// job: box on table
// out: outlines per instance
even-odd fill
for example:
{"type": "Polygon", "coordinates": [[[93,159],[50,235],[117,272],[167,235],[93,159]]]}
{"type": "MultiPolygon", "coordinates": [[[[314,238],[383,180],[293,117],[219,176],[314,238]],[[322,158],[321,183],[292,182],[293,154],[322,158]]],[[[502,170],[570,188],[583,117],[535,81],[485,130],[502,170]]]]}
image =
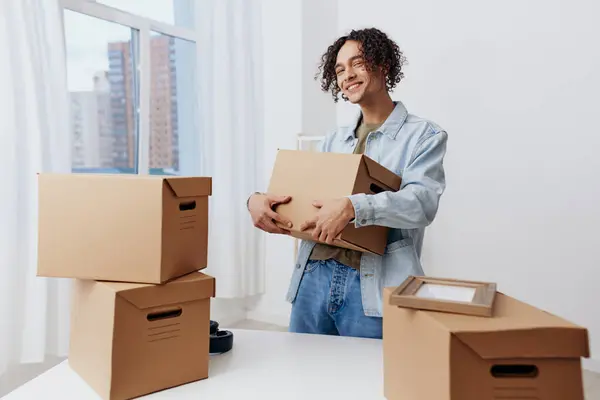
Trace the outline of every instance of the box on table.
{"type": "Polygon", "coordinates": [[[400,399],[427,400],[535,399],[554,400],[584,400],[581,357],[589,357],[588,331],[583,328],[498,292],[494,303],[494,315],[490,318],[404,308],[390,305],[389,301],[394,288],[384,288],[383,334],[384,360],[384,393],[388,400],[400,399]]]}
{"type": "MultiPolygon", "coordinates": [[[[286,150],[279,150],[277,155],[268,190],[269,194],[291,196],[291,202],[276,206],[276,212],[292,221],[291,236],[301,239],[313,240],[309,231],[301,231],[300,226],[306,221],[314,217],[318,210],[311,204],[316,200],[336,199],[359,193],[374,194],[384,191],[396,191],[400,189],[401,178],[365,155],[286,150]]],[[[385,251],[387,240],[388,228],[380,226],[368,226],[357,228],[351,222],[334,242],[334,246],[382,255],[385,251]]]]}
{"type": "Polygon", "coordinates": [[[71,326],[69,364],[103,399],[110,400],[127,399],[162,390],[208,377],[209,358],[210,300],[215,294],[215,279],[200,272],[194,272],[162,285],[155,285],[85,280],[75,280],[71,316],[71,326]]]}
{"type": "Polygon", "coordinates": [[[38,178],[39,192],[39,225],[38,276],[89,279],[144,283],[161,283],[207,266],[208,231],[208,203],[212,188],[211,177],[173,177],[118,174],[40,174],[38,178]]]}

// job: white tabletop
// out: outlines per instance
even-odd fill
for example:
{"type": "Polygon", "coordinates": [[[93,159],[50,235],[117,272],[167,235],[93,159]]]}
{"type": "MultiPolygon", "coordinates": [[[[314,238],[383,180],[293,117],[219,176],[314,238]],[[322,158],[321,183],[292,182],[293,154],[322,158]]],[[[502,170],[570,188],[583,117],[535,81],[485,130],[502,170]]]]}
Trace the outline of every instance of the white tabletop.
{"type": "MultiPolygon", "coordinates": [[[[234,348],[228,353],[211,357],[209,378],[145,396],[147,400],[170,399],[304,399],[349,399],[372,400],[383,399],[383,365],[381,340],[298,334],[283,332],[240,330],[234,329],[234,348]]],[[[2,398],[6,400],[59,399],[98,400],[99,396],[70,368],[66,360],[2,398]]]]}

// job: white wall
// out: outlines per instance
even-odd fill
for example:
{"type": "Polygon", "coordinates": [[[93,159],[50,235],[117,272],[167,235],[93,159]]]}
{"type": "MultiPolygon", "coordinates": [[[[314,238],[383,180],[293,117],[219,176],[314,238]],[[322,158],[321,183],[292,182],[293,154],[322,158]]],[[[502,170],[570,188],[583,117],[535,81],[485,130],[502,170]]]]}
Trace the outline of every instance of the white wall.
{"type": "Polygon", "coordinates": [[[302,0],[302,69],[301,73],[302,87],[302,123],[301,132],[306,135],[323,135],[335,127],[336,123],[336,107],[331,96],[322,92],[319,82],[314,79],[318,70],[318,66],[322,54],[337,36],[338,0],[302,0]]]}
{"type": "MultiPolygon", "coordinates": [[[[339,10],[339,26],[343,32],[348,28],[374,25],[389,33],[406,53],[410,64],[395,98],[403,100],[411,112],[433,119],[449,131],[449,146],[446,161],[448,185],[437,220],[426,236],[424,260],[427,274],[432,275],[496,281],[501,291],[590,328],[593,357],[600,361],[600,315],[596,309],[600,302],[600,250],[598,228],[600,224],[600,156],[600,130],[597,118],[600,88],[600,27],[595,19],[600,13],[600,4],[589,0],[511,0],[500,2],[426,0],[397,2],[370,0],[368,8],[359,0],[345,0],[339,10]]],[[[339,119],[347,117],[347,107],[339,108],[339,119]]],[[[588,362],[587,367],[598,370],[599,362],[588,362]]]]}
{"type": "MultiPolygon", "coordinates": [[[[296,149],[296,138],[299,133],[315,135],[321,135],[336,125],[336,107],[327,95],[320,92],[318,83],[313,79],[320,56],[337,32],[337,0],[262,0],[264,72],[266,154],[265,169],[265,187],[256,190],[266,190],[278,148],[296,149]]],[[[277,235],[265,235],[266,257],[266,293],[248,303],[248,318],[287,326],[289,320],[290,304],[284,301],[294,264],[293,240],[289,237],[277,235]]]]}
{"type": "MultiPolygon", "coordinates": [[[[293,148],[296,133],[301,130],[301,119],[302,101],[301,94],[302,82],[301,77],[302,63],[301,18],[301,0],[291,0],[283,2],[276,0],[263,0],[261,4],[262,8],[263,34],[264,79],[265,117],[264,125],[265,133],[265,187],[257,188],[258,191],[266,191],[270,174],[278,148],[293,148]]],[[[293,261],[291,256],[285,257],[293,252],[292,242],[289,237],[277,236],[269,236],[265,234],[265,255],[266,271],[265,294],[252,301],[248,306],[248,318],[272,323],[285,324],[285,316],[289,314],[288,305],[284,302],[285,294],[285,278],[291,270],[293,261]]]]}

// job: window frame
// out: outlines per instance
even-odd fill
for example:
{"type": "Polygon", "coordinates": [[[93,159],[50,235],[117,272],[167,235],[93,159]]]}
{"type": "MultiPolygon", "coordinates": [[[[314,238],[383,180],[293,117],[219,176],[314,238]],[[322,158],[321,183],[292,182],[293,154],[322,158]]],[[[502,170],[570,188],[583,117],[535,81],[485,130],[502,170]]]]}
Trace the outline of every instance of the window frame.
{"type": "Polygon", "coordinates": [[[133,35],[135,44],[137,44],[139,57],[133,57],[138,77],[134,93],[137,93],[139,103],[137,111],[138,116],[137,135],[137,147],[135,165],[135,174],[146,175],[150,173],[149,163],[150,143],[150,121],[151,69],[151,44],[150,40],[151,32],[154,32],[190,42],[197,46],[197,28],[192,29],[178,26],[144,17],[92,0],[59,0],[60,5],[63,34],[63,40],[66,46],[65,28],[63,16],[65,10],[67,10],[121,25],[130,28],[133,32],[137,31],[137,35],[133,35]]]}

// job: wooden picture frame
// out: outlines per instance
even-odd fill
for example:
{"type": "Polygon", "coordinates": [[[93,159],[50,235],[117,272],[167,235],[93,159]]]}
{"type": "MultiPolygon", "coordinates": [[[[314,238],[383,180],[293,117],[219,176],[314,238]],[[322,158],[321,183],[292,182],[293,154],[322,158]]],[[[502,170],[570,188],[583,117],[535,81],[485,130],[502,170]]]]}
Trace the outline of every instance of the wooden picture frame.
{"type": "Polygon", "coordinates": [[[484,317],[491,317],[493,313],[493,306],[496,294],[496,283],[417,276],[410,276],[392,292],[389,303],[396,306],[415,309],[444,312],[484,317]]]}

